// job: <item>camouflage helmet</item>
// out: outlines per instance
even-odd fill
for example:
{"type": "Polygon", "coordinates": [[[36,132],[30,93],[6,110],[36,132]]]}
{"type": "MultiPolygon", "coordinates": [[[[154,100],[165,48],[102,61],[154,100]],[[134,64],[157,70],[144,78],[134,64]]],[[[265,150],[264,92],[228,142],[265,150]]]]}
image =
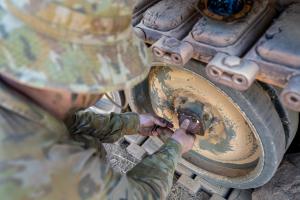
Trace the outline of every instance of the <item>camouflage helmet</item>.
{"type": "Polygon", "coordinates": [[[37,88],[62,89],[77,93],[101,93],[133,86],[141,81],[147,76],[149,69],[149,55],[144,44],[133,36],[131,28],[131,14],[136,0],[0,0],[0,74],[28,86],[37,88]]]}

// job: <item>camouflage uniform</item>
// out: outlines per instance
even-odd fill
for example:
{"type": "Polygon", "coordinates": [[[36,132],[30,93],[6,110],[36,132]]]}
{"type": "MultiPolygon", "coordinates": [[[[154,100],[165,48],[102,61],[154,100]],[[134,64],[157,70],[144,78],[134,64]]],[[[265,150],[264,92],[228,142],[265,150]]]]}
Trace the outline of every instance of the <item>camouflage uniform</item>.
{"type": "MultiPolygon", "coordinates": [[[[57,119],[24,95],[9,87],[2,80],[0,82],[0,199],[113,199],[158,199],[166,196],[171,186],[175,166],[179,158],[180,146],[175,140],[169,139],[159,152],[146,158],[126,175],[122,175],[113,171],[103,158],[104,151],[101,142],[114,142],[124,134],[136,133],[139,127],[139,120],[138,115],[133,113],[102,115],[81,111],[69,117],[65,123],[57,119]]],[[[133,1],[107,0],[99,1],[71,0],[0,0],[0,74],[5,77],[17,81],[22,84],[37,88],[56,88],[77,94],[83,93],[96,94],[131,86],[144,79],[149,70],[146,49],[141,43],[133,39],[128,28],[133,1]]]]}
{"type": "Polygon", "coordinates": [[[176,141],[170,139],[160,151],[153,155],[146,158],[125,176],[113,171],[101,156],[104,152],[101,142],[114,142],[125,133],[130,134],[136,133],[139,126],[138,114],[131,113],[104,115],[100,115],[89,112],[79,112],[68,119],[66,124],[69,129],[71,136],[63,123],[26,98],[0,83],[0,98],[1,104],[0,113],[0,199],[6,200],[15,199],[105,199],[157,199],[166,197],[171,187],[174,170],[179,157],[180,147],[176,141]]]}

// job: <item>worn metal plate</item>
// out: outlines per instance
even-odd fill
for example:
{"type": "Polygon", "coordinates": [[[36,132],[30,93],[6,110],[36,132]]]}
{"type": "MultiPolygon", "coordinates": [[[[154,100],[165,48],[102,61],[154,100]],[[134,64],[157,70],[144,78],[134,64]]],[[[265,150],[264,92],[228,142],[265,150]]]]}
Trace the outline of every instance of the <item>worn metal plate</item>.
{"type": "Polygon", "coordinates": [[[151,44],[157,41],[163,35],[167,36],[171,36],[176,38],[181,39],[188,34],[192,27],[196,22],[200,16],[200,14],[197,10],[197,4],[198,0],[184,0],[186,1],[178,0],[163,0],[152,6],[147,9],[144,13],[136,12],[141,14],[134,16],[134,23],[140,18],[140,22],[135,25],[134,26],[135,31],[140,38],[151,44]]]}
{"type": "Polygon", "coordinates": [[[299,21],[300,17],[300,2],[299,4],[295,4],[286,9],[284,13],[280,17],[268,30],[262,38],[257,44],[256,51],[261,58],[267,61],[296,68],[300,68],[300,25],[299,21]]]}
{"type": "Polygon", "coordinates": [[[140,0],[142,1],[138,1],[133,10],[132,22],[133,26],[137,25],[141,20],[143,18],[143,14],[145,11],[156,3],[160,1],[161,0],[140,0]]]}
{"type": "Polygon", "coordinates": [[[164,48],[158,49],[163,52],[164,57],[159,58],[155,56],[155,64],[160,63],[181,67],[185,64],[192,58],[205,63],[209,63],[217,53],[225,53],[229,55],[241,57],[257,62],[260,69],[258,74],[255,78],[261,81],[283,88],[288,84],[289,79],[293,76],[300,74],[300,42],[299,38],[300,32],[300,27],[298,21],[300,17],[299,5],[300,1],[293,1],[289,0],[285,1],[258,0],[254,1],[252,10],[244,17],[235,21],[229,22],[213,20],[200,14],[198,0],[190,0],[186,1],[178,0],[164,0],[152,2],[148,0],[143,0],[135,10],[133,20],[134,29],[136,34],[148,44],[153,44],[152,48],[159,43],[163,36],[178,40],[177,50],[165,50],[164,48]],[[268,28],[272,21],[276,16],[276,7],[278,12],[285,11],[261,38],[260,37],[268,28]],[[183,48],[183,45],[189,44],[188,50],[183,48]],[[259,42],[256,41],[260,38],[259,42]]]}
{"type": "Polygon", "coordinates": [[[210,19],[206,17],[202,17],[195,25],[189,35],[183,40],[191,43],[194,47],[194,58],[204,62],[208,62],[216,53],[221,52],[226,53],[231,55],[240,56],[244,54],[246,50],[250,48],[251,46],[256,40],[259,35],[263,33],[267,26],[271,21],[275,13],[275,11],[272,5],[268,3],[269,1],[265,0],[255,1],[255,2],[251,11],[247,16],[239,20],[233,22],[227,23],[223,21],[218,21],[210,19]]]}
{"type": "MultiPolygon", "coordinates": [[[[251,12],[246,17],[241,20],[236,21],[232,23],[225,23],[222,21],[218,21],[210,19],[205,17],[200,19],[194,27],[191,33],[193,38],[197,41],[206,44],[213,46],[220,47],[224,47],[232,45],[244,34],[256,24],[257,24],[263,14],[266,10],[268,5],[268,1],[258,1],[259,3],[255,3],[253,8],[251,12]]],[[[258,29],[259,27],[254,28],[258,29]]]]}
{"type": "Polygon", "coordinates": [[[258,64],[260,68],[260,71],[256,78],[259,80],[284,88],[288,83],[289,79],[293,76],[300,74],[300,42],[299,38],[300,34],[300,25],[299,21],[300,17],[300,3],[296,4],[291,4],[281,15],[275,22],[246,55],[244,59],[252,60],[258,64]]]}
{"type": "Polygon", "coordinates": [[[159,2],[147,10],[144,14],[143,20],[142,21],[144,25],[150,28],[155,29],[161,31],[168,31],[175,28],[181,24],[185,21],[195,13],[197,12],[196,7],[195,5],[198,0],[184,0],[186,1],[178,0],[165,0],[159,2]]]}

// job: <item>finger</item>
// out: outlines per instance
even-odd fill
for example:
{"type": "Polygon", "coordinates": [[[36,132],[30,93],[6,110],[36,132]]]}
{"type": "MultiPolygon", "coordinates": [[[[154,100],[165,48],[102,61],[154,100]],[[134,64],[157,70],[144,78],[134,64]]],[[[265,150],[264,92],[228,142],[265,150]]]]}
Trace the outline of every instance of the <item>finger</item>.
{"type": "Polygon", "coordinates": [[[180,128],[186,130],[187,130],[189,126],[190,122],[190,120],[188,119],[186,119],[181,123],[180,128]]]}
{"type": "Polygon", "coordinates": [[[156,117],[163,123],[166,124],[166,127],[171,128],[175,127],[174,126],[172,123],[165,119],[160,117],[156,117]]]}
{"type": "Polygon", "coordinates": [[[158,132],[157,131],[153,131],[152,134],[154,136],[158,136],[158,132]]]}
{"type": "Polygon", "coordinates": [[[166,127],[167,125],[166,120],[165,120],[162,118],[158,118],[154,117],[154,122],[157,126],[158,125],[162,127],[166,127]]]}
{"type": "Polygon", "coordinates": [[[161,127],[173,128],[174,126],[172,123],[165,119],[160,117],[155,117],[162,123],[166,125],[164,126],[161,127]]]}
{"type": "Polygon", "coordinates": [[[152,134],[151,130],[152,132],[152,128],[140,128],[141,129],[137,132],[141,135],[146,136],[148,136],[152,134]]]}
{"type": "Polygon", "coordinates": [[[173,128],[174,126],[172,123],[166,120],[167,124],[167,128],[173,128]]]}
{"type": "Polygon", "coordinates": [[[159,135],[165,134],[170,135],[172,135],[174,133],[171,129],[167,128],[158,128],[157,131],[159,135]]]}

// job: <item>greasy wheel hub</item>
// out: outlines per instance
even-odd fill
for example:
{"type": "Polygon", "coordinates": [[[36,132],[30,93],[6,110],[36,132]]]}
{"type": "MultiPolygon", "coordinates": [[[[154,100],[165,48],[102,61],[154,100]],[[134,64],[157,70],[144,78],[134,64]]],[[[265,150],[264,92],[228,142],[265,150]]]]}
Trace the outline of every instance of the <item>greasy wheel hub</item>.
{"type": "Polygon", "coordinates": [[[179,109],[175,111],[178,113],[178,124],[182,124],[185,119],[186,121],[186,119],[190,121],[190,123],[187,129],[187,133],[189,134],[196,135],[204,135],[204,132],[207,126],[206,127],[206,122],[210,120],[208,119],[204,119],[204,115],[203,106],[202,104],[198,104],[181,102],[182,104],[183,105],[179,105],[179,109]]]}
{"type": "Polygon", "coordinates": [[[196,140],[192,151],[184,155],[184,158],[198,167],[212,173],[230,177],[235,177],[249,175],[255,171],[261,158],[263,157],[262,145],[255,131],[252,129],[241,111],[226,94],[202,77],[192,72],[181,69],[166,67],[156,67],[151,70],[148,81],[150,96],[153,109],[157,114],[168,119],[175,124],[175,128],[178,127],[178,111],[187,109],[193,112],[193,118],[200,120],[203,125],[204,134],[196,134],[196,140]]]}

